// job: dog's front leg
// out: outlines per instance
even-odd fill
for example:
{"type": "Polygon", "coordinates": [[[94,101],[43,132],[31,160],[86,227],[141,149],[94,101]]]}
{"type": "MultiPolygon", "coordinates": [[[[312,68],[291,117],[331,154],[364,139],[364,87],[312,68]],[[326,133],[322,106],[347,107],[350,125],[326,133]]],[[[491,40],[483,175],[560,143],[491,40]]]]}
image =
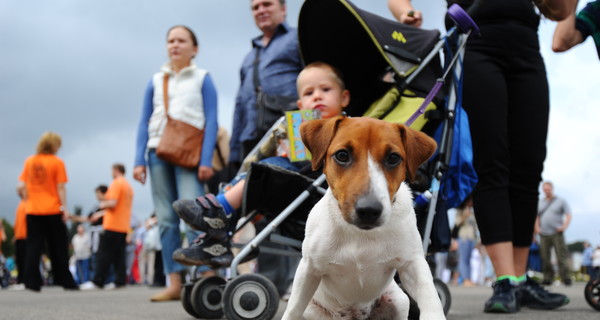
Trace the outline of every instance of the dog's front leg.
{"type": "Polygon", "coordinates": [[[289,301],[282,320],[294,320],[303,319],[303,314],[306,309],[319,285],[321,278],[310,265],[310,260],[305,257],[303,257],[300,262],[296,271],[289,301]]]}
{"type": "Polygon", "coordinates": [[[413,299],[417,302],[420,310],[420,319],[446,319],[443,310],[440,299],[433,284],[433,279],[428,265],[424,258],[420,258],[410,262],[402,268],[398,270],[399,272],[402,285],[413,299]]]}

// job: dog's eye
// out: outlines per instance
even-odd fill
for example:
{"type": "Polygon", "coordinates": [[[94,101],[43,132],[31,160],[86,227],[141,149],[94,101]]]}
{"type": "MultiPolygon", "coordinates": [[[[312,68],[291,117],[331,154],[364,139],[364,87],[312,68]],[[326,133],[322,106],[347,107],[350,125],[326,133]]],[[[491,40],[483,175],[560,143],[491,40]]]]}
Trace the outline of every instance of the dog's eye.
{"type": "Polygon", "coordinates": [[[350,160],[350,154],[345,150],[340,150],[336,152],[335,151],[334,158],[340,165],[345,165],[349,164],[350,160]]]}
{"type": "Polygon", "coordinates": [[[386,161],[385,165],[386,164],[389,167],[395,167],[399,165],[401,163],[402,159],[400,155],[396,153],[391,153],[387,156],[386,161]]]}

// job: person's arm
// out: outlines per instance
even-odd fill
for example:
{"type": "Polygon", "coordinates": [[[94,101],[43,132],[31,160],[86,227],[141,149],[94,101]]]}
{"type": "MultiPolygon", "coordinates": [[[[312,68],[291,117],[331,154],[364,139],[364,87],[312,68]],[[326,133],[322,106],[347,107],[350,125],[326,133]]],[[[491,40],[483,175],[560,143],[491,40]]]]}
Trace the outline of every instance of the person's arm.
{"type": "Polygon", "coordinates": [[[558,228],[557,229],[558,232],[564,232],[569,226],[572,219],[572,215],[570,212],[566,212],[565,215],[565,217],[562,225],[558,228]]]}
{"type": "Polygon", "coordinates": [[[212,160],[218,133],[218,112],[217,93],[213,82],[209,74],[207,74],[204,80],[202,90],[205,124],[203,141],[201,159],[198,174],[199,181],[206,181],[210,179],[214,173],[212,166],[212,160]]]}
{"type": "Polygon", "coordinates": [[[241,97],[242,95],[242,84],[244,80],[245,76],[243,71],[241,71],[240,80],[240,87],[239,87],[235,102],[235,108],[233,118],[232,128],[232,132],[230,140],[230,162],[240,162],[244,159],[241,159],[241,143],[240,139],[245,110],[244,109],[244,104],[241,97]]]}
{"type": "Polygon", "coordinates": [[[545,17],[554,21],[561,21],[565,19],[575,12],[575,10],[578,0],[535,0],[536,5],[540,11],[545,17]]]}
{"type": "Polygon", "coordinates": [[[147,144],[149,138],[148,131],[148,124],[153,111],[153,103],[154,89],[152,80],[150,80],[145,92],[140,121],[138,127],[136,146],[136,153],[133,174],[134,179],[145,185],[146,177],[146,163],[145,156],[147,144]]]}
{"type": "Polygon", "coordinates": [[[61,202],[61,210],[63,214],[63,218],[64,220],[68,219],[69,215],[66,198],[66,192],[65,183],[58,183],[57,188],[60,204],[61,202]]]}
{"type": "Polygon", "coordinates": [[[414,9],[412,5],[410,0],[388,0],[388,7],[393,15],[399,22],[417,27],[420,27],[422,24],[422,12],[414,9]]]}
{"type": "Polygon", "coordinates": [[[539,214],[536,218],[534,225],[534,235],[540,234],[541,229],[540,220],[539,214]]]}
{"type": "Polygon", "coordinates": [[[584,38],[582,34],[576,27],[576,14],[574,9],[569,16],[563,20],[557,23],[556,28],[554,32],[552,44],[552,50],[555,52],[562,52],[566,51],[575,46],[583,42],[585,38],[584,38]]]}

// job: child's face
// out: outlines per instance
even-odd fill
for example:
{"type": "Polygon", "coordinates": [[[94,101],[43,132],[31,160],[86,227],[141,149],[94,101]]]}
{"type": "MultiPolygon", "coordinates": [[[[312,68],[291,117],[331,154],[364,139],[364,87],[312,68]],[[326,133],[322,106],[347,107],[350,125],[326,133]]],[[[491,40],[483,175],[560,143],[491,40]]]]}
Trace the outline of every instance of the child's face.
{"type": "Polygon", "coordinates": [[[340,115],[349,102],[349,91],[343,90],[330,71],[319,68],[312,68],[304,71],[299,82],[299,94],[298,107],[302,110],[320,110],[323,119],[340,115]]]}

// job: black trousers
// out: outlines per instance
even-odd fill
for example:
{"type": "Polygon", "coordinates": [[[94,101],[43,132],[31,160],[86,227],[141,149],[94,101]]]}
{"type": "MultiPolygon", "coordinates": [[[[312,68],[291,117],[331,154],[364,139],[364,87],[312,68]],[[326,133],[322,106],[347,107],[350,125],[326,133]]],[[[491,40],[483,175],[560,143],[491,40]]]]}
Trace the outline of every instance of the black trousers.
{"type": "Polygon", "coordinates": [[[473,194],[475,213],[483,244],[491,244],[508,241],[519,247],[530,247],[534,223],[537,214],[538,190],[546,154],[546,142],[549,112],[549,92],[544,63],[540,54],[537,32],[534,28],[510,21],[501,23],[481,25],[481,37],[470,39],[464,60],[464,76],[463,105],[469,117],[473,146],[474,164],[479,180],[473,194]]]}
{"type": "Polygon", "coordinates": [[[98,250],[96,254],[96,264],[94,277],[92,281],[99,287],[103,287],[111,265],[114,267],[115,273],[115,286],[124,286],[126,283],[126,263],[125,259],[126,233],[116,232],[104,230],[100,237],[100,241],[98,250]]]}
{"type": "Polygon", "coordinates": [[[15,245],[16,265],[18,273],[17,279],[17,283],[21,284],[24,283],[25,276],[26,254],[27,250],[26,249],[26,239],[20,239],[15,241],[15,245]]]}
{"type": "Polygon", "coordinates": [[[26,259],[25,264],[25,276],[24,283],[26,288],[37,291],[41,290],[42,280],[40,273],[40,259],[44,244],[47,243],[48,252],[51,262],[52,272],[54,279],[54,284],[62,286],[67,289],[76,289],[78,288],[69,269],[68,264],[69,257],[68,252],[68,248],[67,231],[66,226],[62,219],[62,214],[48,215],[34,215],[28,214],[26,218],[27,224],[26,259]]]}

